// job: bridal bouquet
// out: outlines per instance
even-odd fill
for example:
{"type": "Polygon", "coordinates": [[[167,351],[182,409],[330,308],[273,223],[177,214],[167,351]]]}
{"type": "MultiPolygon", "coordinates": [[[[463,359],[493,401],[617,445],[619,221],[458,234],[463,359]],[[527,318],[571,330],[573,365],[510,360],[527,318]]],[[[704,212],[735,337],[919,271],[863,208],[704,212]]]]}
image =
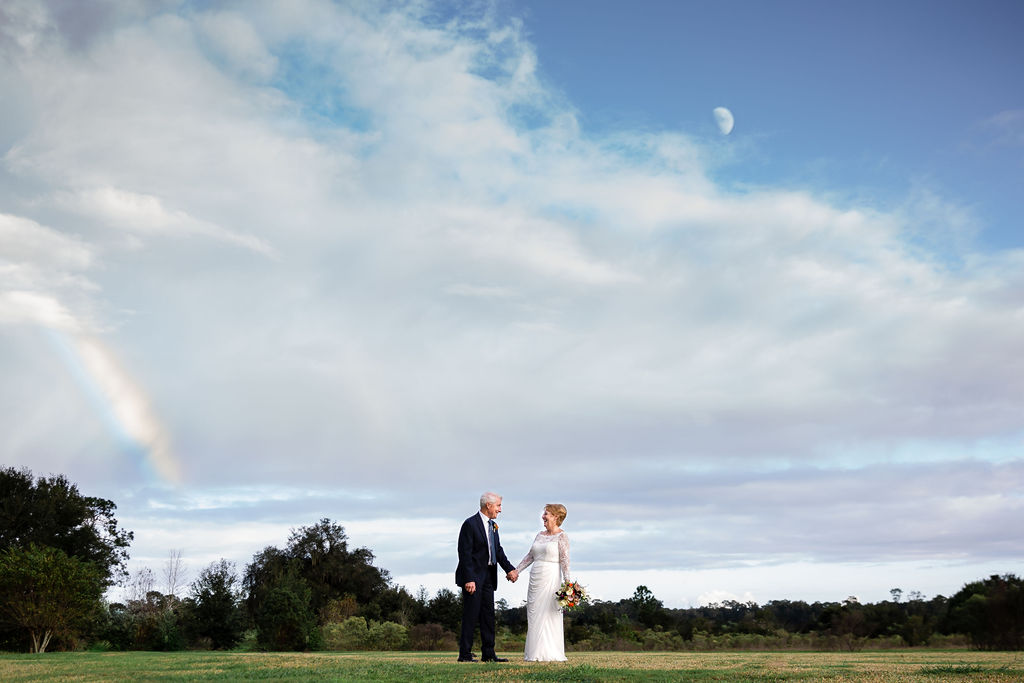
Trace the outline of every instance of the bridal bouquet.
{"type": "Polygon", "coordinates": [[[571,610],[579,607],[590,599],[586,592],[584,587],[577,582],[566,580],[555,594],[556,600],[563,610],[571,610]]]}

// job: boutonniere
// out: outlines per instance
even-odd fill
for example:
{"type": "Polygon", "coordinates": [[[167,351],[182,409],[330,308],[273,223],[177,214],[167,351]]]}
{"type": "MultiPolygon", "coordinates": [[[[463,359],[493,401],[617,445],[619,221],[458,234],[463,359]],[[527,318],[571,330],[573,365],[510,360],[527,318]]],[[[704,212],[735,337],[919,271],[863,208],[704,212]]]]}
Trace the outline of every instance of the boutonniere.
{"type": "Polygon", "coordinates": [[[499,528],[498,524],[496,522],[492,522],[493,527],[492,527],[494,532],[497,532],[499,528]]]}

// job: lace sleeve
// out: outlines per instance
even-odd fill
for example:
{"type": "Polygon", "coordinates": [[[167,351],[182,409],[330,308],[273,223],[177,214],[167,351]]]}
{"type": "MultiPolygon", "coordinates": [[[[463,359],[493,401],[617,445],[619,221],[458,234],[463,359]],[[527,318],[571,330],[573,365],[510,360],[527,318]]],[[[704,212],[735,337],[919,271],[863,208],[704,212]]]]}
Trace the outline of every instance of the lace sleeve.
{"type": "Polygon", "coordinates": [[[518,573],[527,568],[534,560],[532,552],[533,544],[532,546],[532,542],[530,548],[527,553],[520,562],[515,568],[518,573]]]}
{"type": "Polygon", "coordinates": [[[558,541],[559,557],[559,563],[563,580],[566,581],[570,580],[570,548],[568,536],[564,532],[559,535],[558,541]]]}

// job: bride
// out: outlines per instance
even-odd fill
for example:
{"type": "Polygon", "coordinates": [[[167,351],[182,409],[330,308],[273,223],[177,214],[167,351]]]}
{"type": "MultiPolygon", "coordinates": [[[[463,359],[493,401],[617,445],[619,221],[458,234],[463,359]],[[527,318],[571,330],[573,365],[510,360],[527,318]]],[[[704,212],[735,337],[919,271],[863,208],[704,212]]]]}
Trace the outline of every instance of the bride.
{"type": "Polygon", "coordinates": [[[569,539],[560,527],[567,514],[566,508],[560,504],[547,504],[541,518],[545,529],[538,533],[529,551],[516,568],[517,574],[532,564],[528,588],[527,603],[528,628],[524,656],[524,661],[565,661],[562,611],[556,600],[555,594],[563,580],[569,580],[569,539]]]}

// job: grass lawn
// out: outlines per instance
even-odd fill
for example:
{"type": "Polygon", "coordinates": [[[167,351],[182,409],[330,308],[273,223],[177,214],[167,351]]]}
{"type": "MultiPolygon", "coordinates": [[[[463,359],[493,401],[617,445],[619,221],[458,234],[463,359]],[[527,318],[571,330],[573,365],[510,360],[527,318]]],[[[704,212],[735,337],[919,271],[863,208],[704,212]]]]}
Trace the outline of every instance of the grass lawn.
{"type": "Polygon", "coordinates": [[[457,663],[455,653],[390,652],[386,653],[302,653],[180,652],[0,654],[0,680],[10,683],[18,681],[60,681],[276,680],[407,681],[913,681],[943,682],[950,681],[1024,681],[1024,653],[920,650],[891,650],[849,653],[812,652],[638,653],[602,652],[568,653],[569,662],[554,664],[525,663],[516,659],[522,653],[506,653],[509,664],[457,663]]]}

